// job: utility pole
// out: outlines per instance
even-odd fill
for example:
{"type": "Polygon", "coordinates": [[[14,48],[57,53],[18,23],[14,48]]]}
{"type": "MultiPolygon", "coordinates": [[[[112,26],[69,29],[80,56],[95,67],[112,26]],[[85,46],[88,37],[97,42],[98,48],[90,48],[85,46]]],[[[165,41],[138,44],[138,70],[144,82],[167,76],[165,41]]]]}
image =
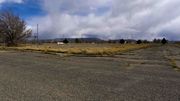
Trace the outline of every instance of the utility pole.
{"type": "Polygon", "coordinates": [[[39,44],[39,25],[37,23],[37,44],[39,44]]]}
{"type": "Polygon", "coordinates": [[[33,39],[33,43],[36,44],[36,33],[34,33],[33,39]]]}

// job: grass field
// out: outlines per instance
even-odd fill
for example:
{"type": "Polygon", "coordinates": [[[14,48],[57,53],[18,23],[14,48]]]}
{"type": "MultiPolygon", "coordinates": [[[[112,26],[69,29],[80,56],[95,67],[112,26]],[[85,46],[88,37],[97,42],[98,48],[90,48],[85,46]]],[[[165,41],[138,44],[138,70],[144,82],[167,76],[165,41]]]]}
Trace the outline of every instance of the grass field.
{"type": "Polygon", "coordinates": [[[22,45],[18,47],[1,47],[1,49],[11,49],[20,50],[39,51],[45,53],[58,53],[73,54],[89,55],[96,56],[107,56],[117,54],[128,51],[133,50],[144,48],[150,47],[153,45],[151,44],[123,44],[125,45],[119,44],[93,44],[87,43],[83,44],[75,44],[71,43],[69,44],[60,45],[54,44],[46,44],[36,45],[30,44],[22,45]]]}

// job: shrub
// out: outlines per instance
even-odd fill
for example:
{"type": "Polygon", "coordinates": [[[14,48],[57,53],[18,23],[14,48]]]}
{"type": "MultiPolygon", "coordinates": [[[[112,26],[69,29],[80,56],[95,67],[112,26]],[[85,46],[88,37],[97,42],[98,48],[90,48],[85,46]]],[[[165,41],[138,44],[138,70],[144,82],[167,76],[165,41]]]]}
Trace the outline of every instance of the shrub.
{"type": "Polygon", "coordinates": [[[66,44],[70,42],[66,39],[64,39],[63,42],[64,43],[66,44]]]}
{"type": "Polygon", "coordinates": [[[141,44],[142,42],[143,41],[139,40],[135,42],[138,44],[141,44]]]}
{"type": "Polygon", "coordinates": [[[122,38],[119,42],[119,43],[124,44],[125,44],[125,40],[123,39],[122,38]]]}
{"type": "Polygon", "coordinates": [[[167,42],[167,41],[164,37],[161,42],[162,44],[166,44],[167,42]]]}

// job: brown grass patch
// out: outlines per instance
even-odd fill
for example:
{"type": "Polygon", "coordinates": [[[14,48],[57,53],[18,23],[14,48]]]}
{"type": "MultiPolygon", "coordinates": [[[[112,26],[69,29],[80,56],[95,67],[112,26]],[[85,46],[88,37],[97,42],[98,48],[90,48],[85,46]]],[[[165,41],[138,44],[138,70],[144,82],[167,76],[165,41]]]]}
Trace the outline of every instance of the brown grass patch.
{"type": "Polygon", "coordinates": [[[108,56],[117,54],[128,51],[133,50],[145,48],[151,47],[153,45],[151,44],[139,44],[141,45],[135,44],[123,44],[125,45],[119,44],[85,44],[81,43],[83,44],[66,44],[64,45],[50,44],[34,45],[30,44],[26,45],[22,45],[18,47],[4,47],[1,49],[11,49],[25,51],[39,51],[45,53],[58,53],[75,54],[87,55],[98,56],[108,56]]]}

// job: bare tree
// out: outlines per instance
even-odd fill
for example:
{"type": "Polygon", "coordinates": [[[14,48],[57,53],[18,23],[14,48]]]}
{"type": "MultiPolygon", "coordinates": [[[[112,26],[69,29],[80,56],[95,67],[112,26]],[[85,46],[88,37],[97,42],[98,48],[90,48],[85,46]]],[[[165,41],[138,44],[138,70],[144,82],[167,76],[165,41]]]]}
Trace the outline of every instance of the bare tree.
{"type": "Polygon", "coordinates": [[[26,39],[27,38],[31,36],[32,31],[31,29],[27,29],[26,22],[17,15],[16,15],[11,11],[2,11],[4,12],[0,12],[0,37],[3,39],[7,46],[15,46],[19,43],[26,39]]]}

